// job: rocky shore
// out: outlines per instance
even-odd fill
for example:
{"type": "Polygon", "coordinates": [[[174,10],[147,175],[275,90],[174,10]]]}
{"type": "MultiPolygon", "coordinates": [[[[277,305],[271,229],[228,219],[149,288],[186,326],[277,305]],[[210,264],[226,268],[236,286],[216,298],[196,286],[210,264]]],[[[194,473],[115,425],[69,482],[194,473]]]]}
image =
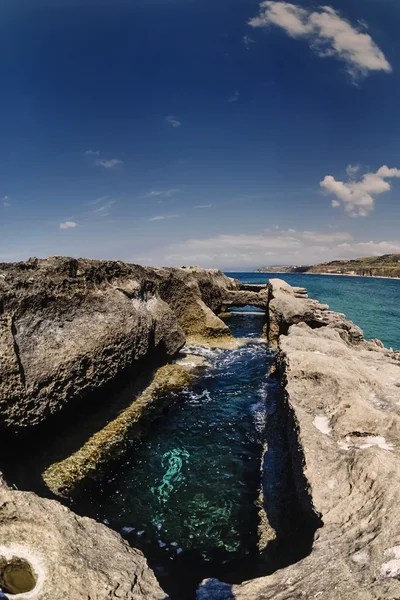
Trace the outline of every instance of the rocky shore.
{"type": "Polygon", "coordinates": [[[328,307],[308,298],[305,289],[292,287],[280,280],[270,280],[268,333],[270,341],[278,347],[278,374],[285,391],[284,400],[292,459],[292,467],[298,498],[306,514],[310,509],[322,520],[322,527],[317,530],[310,555],[298,562],[271,575],[233,586],[209,579],[199,588],[198,599],[231,600],[283,600],[320,598],[332,600],[394,600],[400,597],[400,512],[398,508],[400,443],[400,353],[387,350],[378,340],[366,342],[360,329],[340,314],[329,311],[328,307]]]}
{"type": "MultiPolygon", "coordinates": [[[[388,351],[379,340],[366,341],[359,327],[307,296],[305,288],[294,288],[275,278],[266,286],[246,286],[219,271],[193,267],[177,269],[151,269],[119,262],[53,258],[13,264],[0,264],[0,430],[3,440],[24,440],[26,436],[40,444],[47,430],[59,431],[60,421],[78,420],[84,406],[95,413],[115,400],[108,387],[127,377],[139,383],[130,390],[126,405],[89,435],[71,454],[47,466],[42,478],[55,494],[68,494],[78,482],[96,472],[114,453],[122,450],[128,435],[141,436],[166,405],[171,391],[187,384],[196,374],[197,365],[191,360],[175,360],[186,341],[225,346],[233,342],[228,326],[217,316],[233,306],[255,305],[266,310],[265,333],[277,353],[276,376],[282,389],[279,421],[289,442],[289,467],[299,509],[306,520],[318,522],[309,556],[266,577],[233,586],[211,578],[200,584],[197,599],[228,600],[290,599],[301,598],[393,600],[400,598],[400,513],[398,509],[400,441],[400,353],[388,351]]],[[[18,597],[22,600],[80,599],[167,600],[141,552],[129,547],[118,534],[92,520],[79,517],[58,502],[12,488],[0,482],[0,587],[8,598],[18,597]]],[[[275,522],[267,503],[265,509],[266,528],[275,522]]]]}

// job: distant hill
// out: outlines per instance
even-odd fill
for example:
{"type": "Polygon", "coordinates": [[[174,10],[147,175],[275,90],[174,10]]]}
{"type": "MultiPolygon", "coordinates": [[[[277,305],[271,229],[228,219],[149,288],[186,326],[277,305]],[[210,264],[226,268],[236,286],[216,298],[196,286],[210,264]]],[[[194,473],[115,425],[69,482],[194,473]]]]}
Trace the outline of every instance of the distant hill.
{"type": "Polygon", "coordinates": [[[309,266],[293,266],[271,267],[264,267],[257,270],[260,272],[287,273],[306,273],[335,274],[350,275],[391,277],[400,278],[400,254],[388,254],[386,255],[353,259],[354,260],[337,260],[325,263],[309,266]]]}

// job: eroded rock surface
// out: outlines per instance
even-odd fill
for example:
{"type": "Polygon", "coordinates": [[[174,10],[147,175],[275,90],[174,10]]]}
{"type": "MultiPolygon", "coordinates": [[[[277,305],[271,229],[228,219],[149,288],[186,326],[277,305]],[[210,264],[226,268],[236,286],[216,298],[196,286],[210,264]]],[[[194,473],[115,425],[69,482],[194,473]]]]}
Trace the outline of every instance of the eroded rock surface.
{"type": "Polygon", "coordinates": [[[226,302],[228,295],[234,295],[239,291],[241,286],[240,282],[228,277],[218,270],[214,269],[207,270],[199,267],[184,267],[182,268],[163,268],[147,269],[148,276],[155,281],[161,298],[169,305],[177,317],[179,322],[189,341],[211,343],[231,336],[228,326],[217,316],[226,302]]]}
{"type": "Polygon", "coordinates": [[[287,409],[291,414],[288,435],[292,445],[294,478],[300,503],[308,510],[310,505],[323,521],[323,527],[317,530],[311,554],[303,560],[272,575],[233,586],[213,580],[203,582],[198,591],[198,599],[231,600],[286,600],[319,598],[333,600],[398,600],[400,594],[400,353],[385,349],[380,341],[366,341],[359,328],[327,307],[307,298],[305,290],[294,289],[278,279],[270,282],[269,336],[271,340],[279,343],[279,370],[286,392],[287,409]]]}
{"type": "Polygon", "coordinates": [[[155,285],[150,282],[143,267],[126,265],[117,261],[76,260],[69,258],[51,258],[44,260],[32,260],[25,263],[0,265],[0,409],[2,429],[21,430],[38,425],[73,401],[84,398],[135,364],[140,359],[156,353],[172,357],[184,344],[185,338],[174,314],[166,303],[159,298],[155,285]]]}
{"type": "Polygon", "coordinates": [[[207,270],[196,267],[175,269],[142,267],[121,262],[55,257],[42,260],[32,259],[24,263],[0,263],[0,430],[21,431],[39,425],[74,401],[80,401],[136,365],[140,359],[164,356],[166,360],[184,346],[185,340],[221,344],[232,339],[228,327],[216,314],[224,307],[258,302],[265,307],[265,298],[256,291],[244,291],[240,283],[217,270],[207,270]]]}
{"type": "Polygon", "coordinates": [[[109,599],[128,600],[167,600],[167,596],[161,589],[153,573],[149,568],[143,555],[139,550],[133,549],[116,533],[90,519],[76,516],[69,509],[54,501],[42,499],[31,493],[10,490],[0,481],[0,587],[3,591],[2,598],[19,598],[23,600],[101,600],[109,599]]]}

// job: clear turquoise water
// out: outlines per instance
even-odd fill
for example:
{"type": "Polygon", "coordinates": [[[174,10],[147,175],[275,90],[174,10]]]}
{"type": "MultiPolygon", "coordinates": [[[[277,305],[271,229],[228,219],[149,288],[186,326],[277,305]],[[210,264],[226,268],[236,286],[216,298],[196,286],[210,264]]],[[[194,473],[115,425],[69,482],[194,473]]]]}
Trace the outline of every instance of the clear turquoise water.
{"type": "Polygon", "coordinates": [[[164,588],[176,600],[194,599],[196,586],[207,576],[221,576],[240,580],[239,567],[232,566],[232,561],[254,562],[253,556],[257,554],[258,512],[255,503],[259,493],[262,444],[266,404],[273,402],[274,386],[268,382],[268,368],[274,359],[264,340],[260,340],[264,318],[264,314],[234,314],[227,320],[235,337],[251,337],[244,345],[234,350],[212,349],[200,346],[187,347],[187,352],[206,357],[209,363],[195,383],[175,396],[175,403],[154,423],[143,443],[133,443],[127,453],[113,464],[103,481],[88,486],[75,501],[75,510],[106,522],[124,535],[131,544],[144,552],[164,588]]]}
{"type": "Polygon", "coordinates": [[[226,275],[237,278],[246,283],[264,283],[274,277],[280,278],[292,285],[306,287],[310,297],[318,299],[322,303],[329,304],[331,309],[343,313],[356,324],[363,329],[365,337],[369,339],[378,338],[388,347],[400,350],[400,280],[363,277],[296,274],[256,273],[230,272],[226,275]]]}

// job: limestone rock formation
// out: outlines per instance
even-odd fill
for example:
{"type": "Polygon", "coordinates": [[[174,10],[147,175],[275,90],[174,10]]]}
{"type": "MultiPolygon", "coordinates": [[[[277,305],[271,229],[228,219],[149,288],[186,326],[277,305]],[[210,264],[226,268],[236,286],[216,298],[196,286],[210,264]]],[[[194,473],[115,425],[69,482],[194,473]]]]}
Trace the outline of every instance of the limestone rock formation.
{"type": "Polygon", "coordinates": [[[51,258],[44,260],[33,259],[25,263],[0,265],[0,428],[18,431],[41,424],[73,401],[81,400],[137,363],[139,359],[157,354],[172,356],[184,345],[185,337],[171,309],[158,295],[155,284],[150,281],[142,267],[127,265],[118,261],[77,260],[69,258],[51,258]]]}
{"type": "Polygon", "coordinates": [[[228,327],[217,315],[221,310],[229,293],[240,289],[241,283],[226,276],[219,270],[206,270],[199,267],[167,268],[147,269],[148,276],[155,282],[161,298],[171,307],[187,337],[188,341],[193,341],[209,343],[232,337],[228,327]]]}
{"type": "Polygon", "coordinates": [[[64,496],[70,495],[78,486],[88,478],[94,479],[101,477],[103,468],[117,455],[125,451],[129,441],[133,439],[142,439],[151,424],[173,400],[173,393],[191,382],[196,367],[187,365],[175,364],[169,364],[161,367],[155,372],[151,382],[142,393],[133,396],[133,402],[104,427],[97,431],[76,451],[62,460],[54,463],[47,468],[42,476],[45,483],[54,494],[64,496]]]}
{"type": "Polygon", "coordinates": [[[19,598],[23,600],[112,600],[167,600],[167,596],[161,589],[141,552],[132,548],[116,533],[91,519],[79,517],[57,502],[39,498],[35,494],[7,489],[4,483],[0,484],[0,591],[0,597],[6,599],[19,598]]]}
{"type": "Polygon", "coordinates": [[[285,402],[292,416],[292,429],[287,432],[293,447],[293,470],[299,501],[307,508],[311,501],[314,512],[322,519],[323,525],[316,533],[312,551],[308,557],[271,575],[233,586],[214,580],[204,581],[198,591],[198,600],[285,600],[321,598],[325,600],[395,600],[400,597],[400,513],[398,501],[400,492],[400,353],[385,349],[381,342],[364,340],[361,330],[337,313],[329,312],[328,307],[307,299],[304,290],[295,290],[280,280],[271,280],[270,285],[270,337],[279,343],[279,370],[286,392],[285,402]],[[303,459],[301,463],[296,458],[299,448],[303,459]]]}
{"type": "Polygon", "coordinates": [[[219,343],[231,338],[228,326],[216,315],[223,307],[258,302],[266,308],[266,293],[260,302],[261,295],[253,291],[243,291],[240,283],[217,270],[207,270],[196,267],[176,269],[142,267],[121,262],[54,257],[45,260],[31,259],[25,263],[0,263],[0,430],[23,431],[43,423],[72,403],[82,401],[137,364],[140,359],[153,359],[162,355],[166,361],[185,344],[185,334],[189,341],[219,343]]]}

